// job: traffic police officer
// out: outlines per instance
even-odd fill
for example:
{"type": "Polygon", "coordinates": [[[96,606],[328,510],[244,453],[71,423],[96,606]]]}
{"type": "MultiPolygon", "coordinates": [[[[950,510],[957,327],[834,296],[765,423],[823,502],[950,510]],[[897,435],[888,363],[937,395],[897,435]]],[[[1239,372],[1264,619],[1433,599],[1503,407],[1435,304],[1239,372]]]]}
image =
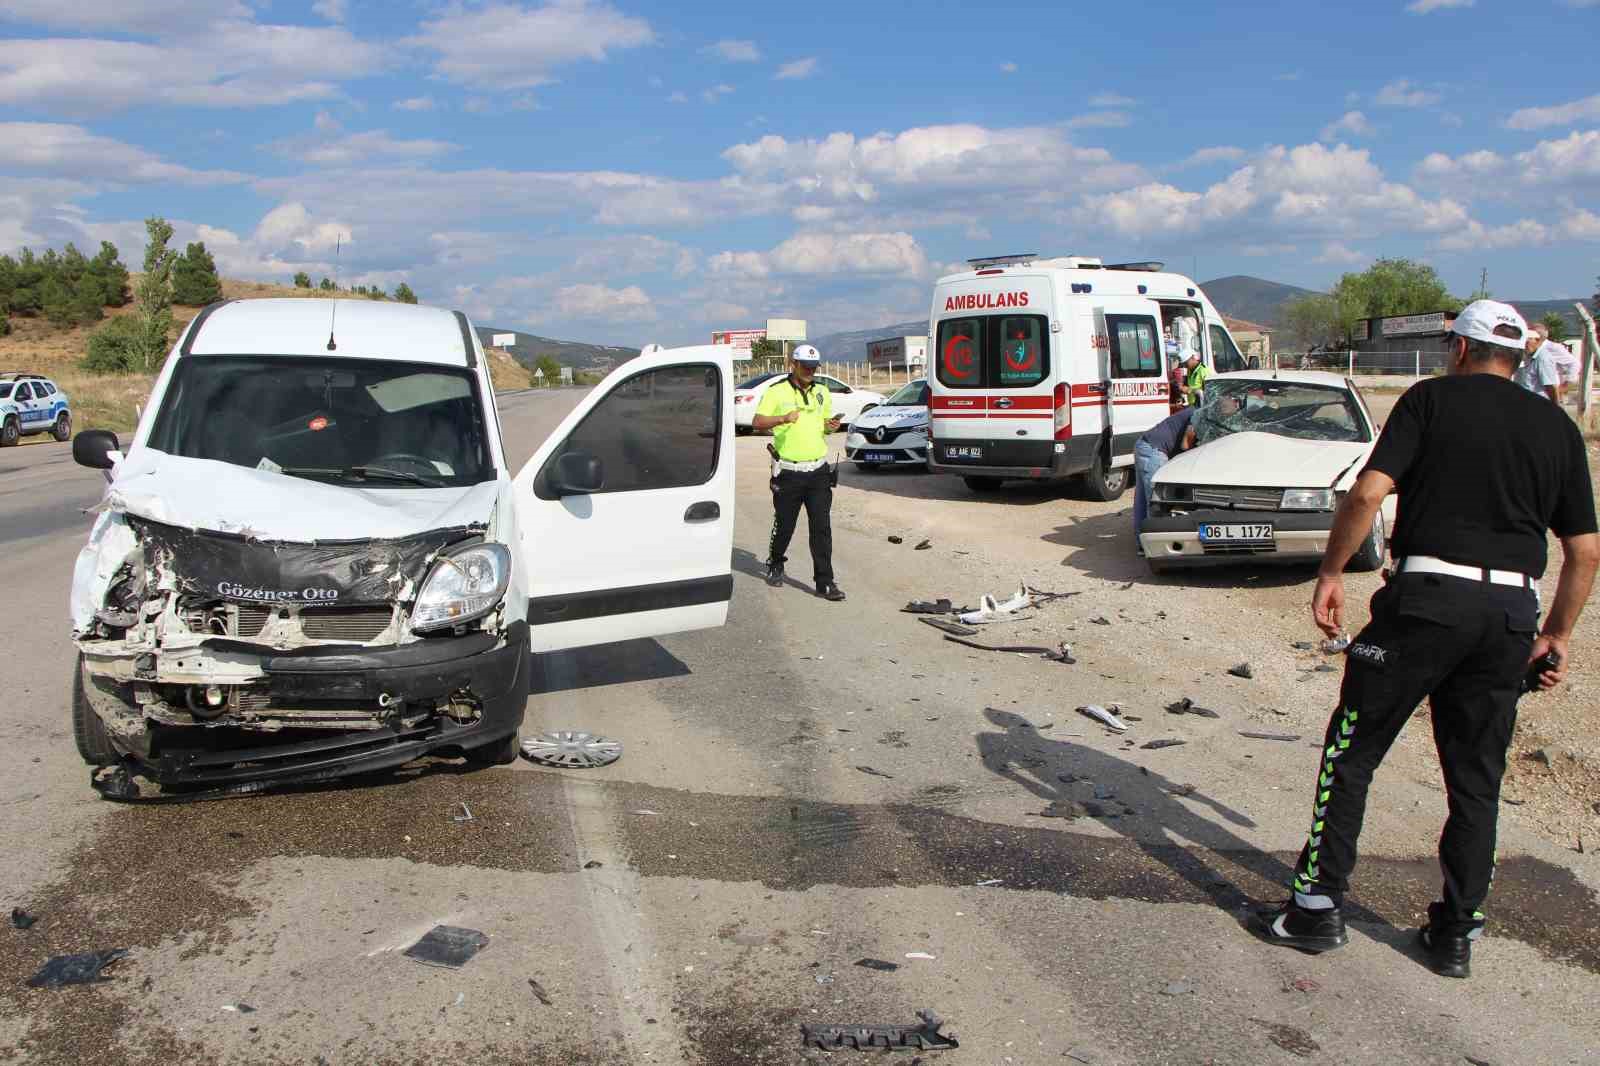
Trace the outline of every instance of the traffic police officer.
{"type": "Polygon", "coordinates": [[[756,430],[772,429],[776,454],[775,471],[770,483],[774,507],[774,520],[769,543],[766,578],[769,587],[782,587],[787,550],[803,504],[807,514],[816,594],[832,602],[846,599],[834,579],[831,561],[832,541],[830,513],[835,470],[826,461],[826,434],[839,428],[840,420],[832,415],[830,390],[813,380],[821,356],[812,345],[801,345],[793,352],[789,376],[765,389],[752,422],[756,430]]]}
{"type": "Polygon", "coordinates": [[[1394,569],[1371,603],[1371,620],[1349,646],[1339,703],[1326,730],[1310,833],[1296,866],[1291,900],[1256,914],[1253,929],[1270,940],[1314,953],[1347,943],[1339,904],[1354,866],[1369,784],[1377,766],[1422,698],[1431,698],[1431,722],[1450,808],[1439,844],[1444,889],[1419,935],[1431,968],[1443,976],[1468,977],[1472,942],[1483,934],[1485,902],[1493,873],[1500,786],[1524,678],[1545,667],[1536,684],[1551,689],[1565,677],[1569,639],[1593,584],[1600,544],[1584,444],[1576,425],[1559,407],[1511,382],[1528,331],[1521,316],[1506,304],[1480,299],[1455,318],[1447,349],[1448,375],[1416,384],[1400,398],[1360,478],[1340,505],[1313,598],[1314,621],[1330,637],[1340,632],[1345,610],[1342,570],[1372,529],[1383,498],[1398,490],[1399,515],[1393,538],[1394,569]],[[1538,581],[1546,568],[1546,529],[1562,540],[1563,561],[1555,599],[1538,635],[1538,581]]]}
{"type": "Polygon", "coordinates": [[[1203,400],[1203,390],[1209,375],[1208,369],[1204,364],[1197,349],[1187,349],[1182,352],[1180,365],[1185,369],[1182,390],[1187,403],[1190,407],[1199,407],[1203,400]]]}

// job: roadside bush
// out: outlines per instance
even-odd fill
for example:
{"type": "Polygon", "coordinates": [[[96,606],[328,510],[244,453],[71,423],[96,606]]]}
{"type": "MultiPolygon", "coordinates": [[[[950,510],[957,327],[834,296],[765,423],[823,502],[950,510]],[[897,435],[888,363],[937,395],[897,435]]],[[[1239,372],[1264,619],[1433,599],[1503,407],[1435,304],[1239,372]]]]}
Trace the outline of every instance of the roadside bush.
{"type": "Polygon", "coordinates": [[[394,295],[394,299],[399,302],[409,304],[416,304],[418,300],[417,296],[407,283],[401,282],[396,288],[394,295]]]}
{"type": "Polygon", "coordinates": [[[296,273],[293,278],[293,283],[294,287],[308,289],[312,288],[312,283],[308,274],[303,271],[296,273]]]}
{"type": "Polygon", "coordinates": [[[144,331],[138,319],[132,315],[124,315],[111,320],[90,335],[86,354],[81,363],[82,368],[94,374],[114,374],[145,370],[144,361],[144,331]]]}

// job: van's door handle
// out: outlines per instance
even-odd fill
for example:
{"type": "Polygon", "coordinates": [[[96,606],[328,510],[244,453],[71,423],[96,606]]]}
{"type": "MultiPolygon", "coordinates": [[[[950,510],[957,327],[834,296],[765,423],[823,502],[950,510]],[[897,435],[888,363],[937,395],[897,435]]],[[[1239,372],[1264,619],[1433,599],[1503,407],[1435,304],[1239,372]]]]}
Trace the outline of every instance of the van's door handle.
{"type": "Polygon", "coordinates": [[[995,405],[997,408],[1008,409],[1013,406],[1013,400],[1008,397],[1003,397],[995,400],[995,405]]]}
{"type": "Polygon", "coordinates": [[[685,511],[684,518],[685,523],[698,523],[716,520],[720,518],[720,505],[715,501],[702,501],[693,504],[685,511]]]}

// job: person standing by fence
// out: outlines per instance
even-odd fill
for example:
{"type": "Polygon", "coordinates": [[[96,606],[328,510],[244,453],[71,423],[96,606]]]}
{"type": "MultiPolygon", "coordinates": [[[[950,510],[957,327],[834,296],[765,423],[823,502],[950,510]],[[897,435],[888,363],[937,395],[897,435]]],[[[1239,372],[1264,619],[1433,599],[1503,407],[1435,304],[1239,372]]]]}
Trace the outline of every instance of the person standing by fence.
{"type": "Polygon", "coordinates": [[[1530,391],[1543,395],[1559,405],[1561,401],[1560,389],[1561,383],[1558,365],[1547,339],[1548,330],[1541,322],[1528,325],[1528,331],[1524,346],[1525,358],[1513,376],[1515,382],[1530,391]]]}

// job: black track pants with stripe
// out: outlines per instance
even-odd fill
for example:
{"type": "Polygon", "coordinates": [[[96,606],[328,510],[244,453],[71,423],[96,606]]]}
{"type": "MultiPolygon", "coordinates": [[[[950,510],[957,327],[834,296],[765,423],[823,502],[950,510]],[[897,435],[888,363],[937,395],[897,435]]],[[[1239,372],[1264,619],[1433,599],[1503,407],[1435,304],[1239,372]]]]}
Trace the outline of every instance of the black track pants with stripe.
{"type": "Polygon", "coordinates": [[[1447,929],[1470,931],[1479,926],[1494,869],[1499,792],[1515,720],[1519,689],[1535,634],[1539,607],[1533,590],[1445,576],[1412,573],[1396,575],[1372,597],[1370,622],[1350,645],[1339,705],[1328,725],[1314,796],[1312,827],[1296,868],[1294,891],[1340,902],[1357,859],[1357,847],[1373,773],[1421,700],[1430,697],[1433,732],[1447,793],[1449,813],[1438,845],[1443,878],[1441,919],[1447,929]]]}
{"type": "Polygon", "coordinates": [[[831,518],[832,466],[825,465],[813,471],[780,470],[770,483],[773,498],[774,520],[769,542],[768,565],[783,565],[802,505],[806,509],[815,583],[819,586],[833,583],[831,518]]]}

